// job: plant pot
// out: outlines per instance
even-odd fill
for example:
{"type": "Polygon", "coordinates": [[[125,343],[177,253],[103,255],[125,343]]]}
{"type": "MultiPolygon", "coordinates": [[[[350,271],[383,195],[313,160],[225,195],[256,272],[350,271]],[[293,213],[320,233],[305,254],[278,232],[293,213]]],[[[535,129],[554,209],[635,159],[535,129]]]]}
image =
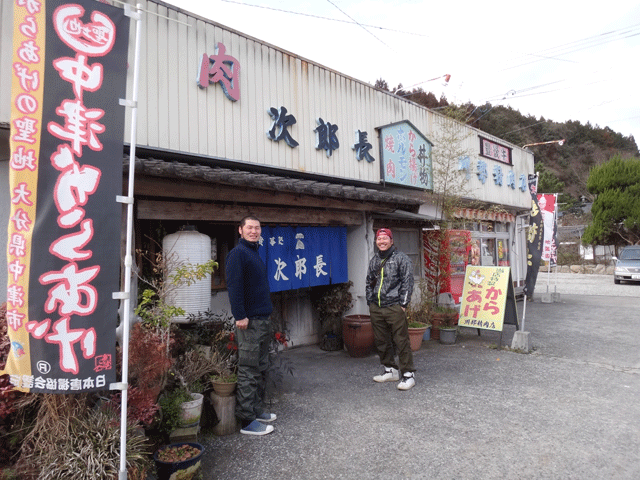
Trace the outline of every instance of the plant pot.
{"type": "Polygon", "coordinates": [[[423,341],[429,341],[431,337],[431,327],[427,327],[423,335],[423,341]]]}
{"type": "Polygon", "coordinates": [[[217,381],[212,379],[211,382],[214,391],[217,395],[222,396],[231,396],[235,391],[237,383],[236,381],[232,382],[217,381]]]}
{"type": "Polygon", "coordinates": [[[190,427],[199,425],[202,411],[203,399],[203,395],[199,393],[191,393],[192,401],[184,402],[181,405],[180,427],[190,427]]]}
{"type": "Polygon", "coordinates": [[[327,351],[338,351],[343,349],[343,343],[341,338],[337,334],[331,333],[326,333],[323,337],[320,343],[320,349],[327,351]]]}
{"type": "Polygon", "coordinates": [[[422,344],[424,334],[429,327],[425,326],[424,327],[414,328],[408,328],[409,337],[411,350],[416,351],[420,349],[422,344]]]}
{"type": "Polygon", "coordinates": [[[373,331],[369,315],[348,315],[343,318],[343,340],[349,355],[353,357],[362,357],[367,356],[372,352],[374,344],[374,338],[373,331]]]}
{"type": "Polygon", "coordinates": [[[441,327],[440,332],[439,340],[441,344],[454,344],[456,340],[457,336],[457,328],[453,328],[441,327]]]}
{"type": "Polygon", "coordinates": [[[160,449],[154,453],[154,461],[156,466],[157,480],[175,480],[179,478],[181,480],[190,480],[198,477],[201,469],[201,459],[205,448],[201,444],[193,442],[181,442],[168,445],[160,449]],[[186,460],[168,461],[164,461],[159,459],[160,452],[173,448],[188,445],[200,450],[199,454],[186,460]]]}

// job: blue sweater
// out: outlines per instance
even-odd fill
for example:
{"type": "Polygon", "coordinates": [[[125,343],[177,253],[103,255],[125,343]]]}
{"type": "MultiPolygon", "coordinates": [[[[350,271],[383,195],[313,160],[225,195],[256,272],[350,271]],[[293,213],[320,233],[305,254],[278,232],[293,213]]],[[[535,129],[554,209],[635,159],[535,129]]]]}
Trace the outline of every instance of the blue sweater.
{"type": "Polygon", "coordinates": [[[237,246],[230,251],[226,260],[226,279],[228,292],[232,313],[236,320],[259,316],[269,316],[273,310],[266,267],[258,253],[258,244],[247,241],[241,238],[237,246]]]}

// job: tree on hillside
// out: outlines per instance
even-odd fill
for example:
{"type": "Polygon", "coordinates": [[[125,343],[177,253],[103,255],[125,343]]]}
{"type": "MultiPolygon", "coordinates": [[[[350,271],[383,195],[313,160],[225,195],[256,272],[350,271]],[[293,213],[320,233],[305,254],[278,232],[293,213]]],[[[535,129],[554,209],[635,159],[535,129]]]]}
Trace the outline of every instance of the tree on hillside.
{"type": "Polygon", "coordinates": [[[593,221],[585,230],[583,237],[583,244],[596,244],[622,246],[630,244],[640,244],[640,158],[626,158],[616,155],[609,162],[595,167],[591,170],[587,183],[587,188],[596,198],[592,206],[593,221]]]}

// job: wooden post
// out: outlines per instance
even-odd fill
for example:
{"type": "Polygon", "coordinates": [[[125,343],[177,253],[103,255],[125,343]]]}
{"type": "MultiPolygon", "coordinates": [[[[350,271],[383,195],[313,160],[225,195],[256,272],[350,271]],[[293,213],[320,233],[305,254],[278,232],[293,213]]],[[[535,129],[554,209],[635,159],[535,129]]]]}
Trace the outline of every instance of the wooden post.
{"type": "Polygon", "coordinates": [[[213,429],[214,435],[226,435],[234,433],[237,431],[237,423],[235,415],[235,410],[236,400],[235,395],[227,396],[220,396],[213,392],[211,392],[211,401],[217,417],[219,421],[217,425],[213,429]]]}

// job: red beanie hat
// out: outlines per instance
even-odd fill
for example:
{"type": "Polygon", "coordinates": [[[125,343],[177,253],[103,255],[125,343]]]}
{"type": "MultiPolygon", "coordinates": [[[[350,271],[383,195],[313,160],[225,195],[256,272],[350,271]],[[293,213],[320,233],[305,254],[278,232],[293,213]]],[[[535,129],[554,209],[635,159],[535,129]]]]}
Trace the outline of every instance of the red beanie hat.
{"type": "Polygon", "coordinates": [[[392,231],[386,228],[380,228],[376,233],[376,238],[381,235],[386,235],[391,239],[393,240],[393,236],[392,231]]]}

